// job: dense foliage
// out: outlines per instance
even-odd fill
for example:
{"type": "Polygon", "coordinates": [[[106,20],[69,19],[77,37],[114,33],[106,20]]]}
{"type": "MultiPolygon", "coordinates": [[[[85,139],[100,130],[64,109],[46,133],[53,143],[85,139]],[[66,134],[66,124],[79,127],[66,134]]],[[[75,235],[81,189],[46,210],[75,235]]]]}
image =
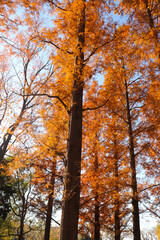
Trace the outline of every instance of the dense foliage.
{"type": "Polygon", "coordinates": [[[55,239],[66,240],[89,239],[99,240],[105,238],[119,240],[123,238],[130,237],[135,240],[141,240],[146,237],[142,230],[141,221],[149,216],[158,221],[160,217],[160,162],[159,158],[160,136],[160,34],[160,0],[154,0],[114,0],[59,0],[47,0],[37,1],[33,0],[9,1],[0,1],[0,40],[1,44],[0,65],[0,212],[0,238],[9,240],[15,238],[19,240],[28,239],[41,239],[43,234],[43,240],[55,239]],[[57,220],[55,214],[60,210],[62,214],[61,221],[57,220]],[[52,227],[53,223],[58,225],[57,229],[52,227]]]}

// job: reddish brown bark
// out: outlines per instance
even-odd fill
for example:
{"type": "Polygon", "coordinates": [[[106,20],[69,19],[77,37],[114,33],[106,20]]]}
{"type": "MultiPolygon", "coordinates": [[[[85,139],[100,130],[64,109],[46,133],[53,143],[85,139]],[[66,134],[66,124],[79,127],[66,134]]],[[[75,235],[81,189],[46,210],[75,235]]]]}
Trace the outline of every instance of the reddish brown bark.
{"type": "Polygon", "coordinates": [[[84,55],[83,48],[85,40],[85,0],[83,0],[79,17],[78,27],[77,44],[77,52],[75,57],[74,76],[71,109],[69,123],[69,132],[67,152],[67,164],[65,176],[65,181],[63,201],[62,211],[61,232],[60,236],[60,240],[77,240],[78,232],[79,203],[80,199],[80,185],[81,163],[81,159],[82,137],[82,111],[83,89],[83,77],[84,59],[84,55]]]}
{"type": "Polygon", "coordinates": [[[133,137],[132,122],[130,108],[129,100],[128,87],[127,83],[125,80],[126,93],[126,97],[127,115],[128,125],[129,143],[130,161],[131,173],[131,177],[132,195],[132,200],[133,226],[133,232],[134,240],[139,240],[141,239],[140,232],[140,225],[139,214],[139,210],[138,201],[139,203],[137,188],[137,184],[136,167],[136,163],[135,154],[133,137]]]}

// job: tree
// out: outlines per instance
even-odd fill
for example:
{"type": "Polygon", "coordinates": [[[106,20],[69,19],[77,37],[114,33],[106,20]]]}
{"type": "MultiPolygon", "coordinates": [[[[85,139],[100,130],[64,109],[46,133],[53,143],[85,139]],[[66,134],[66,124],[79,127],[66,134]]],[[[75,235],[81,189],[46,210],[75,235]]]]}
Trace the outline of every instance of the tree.
{"type": "Polygon", "coordinates": [[[32,222],[31,220],[26,229],[25,222],[26,222],[28,213],[31,206],[31,174],[26,177],[27,173],[27,171],[23,172],[22,168],[17,171],[18,170],[13,170],[12,163],[13,165],[13,160],[11,163],[11,160],[8,164],[10,167],[10,173],[7,168],[6,166],[6,176],[10,176],[11,181],[11,185],[14,190],[15,191],[11,194],[13,195],[9,197],[9,203],[10,212],[7,217],[4,223],[6,222],[7,223],[6,228],[6,230],[2,228],[1,238],[2,237],[8,237],[10,238],[14,236],[18,238],[19,240],[23,240],[24,239],[24,235],[32,230],[31,224],[32,222]],[[12,175],[11,176],[8,174],[12,173],[12,175]],[[25,179],[24,177],[25,174],[25,179]]]}
{"type": "MultiPolygon", "coordinates": [[[[121,40],[121,44],[118,39],[114,44],[115,51],[113,58],[109,57],[113,64],[111,67],[107,64],[107,72],[105,85],[106,87],[106,92],[110,91],[114,91],[114,95],[109,99],[111,110],[109,110],[119,116],[123,120],[126,125],[128,134],[128,146],[130,158],[131,186],[132,191],[133,225],[133,229],[134,239],[140,239],[139,205],[138,207],[139,198],[138,193],[137,178],[136,167],[138,164],[138,157],[148,145],[144,137],[144,143],[142,144],[142,137],[141,140],[141,145],[138,147],[138,139],[144,131],[146,127],[146,123],[141,120],[142,115],[141,108],[143,108],[147,93],[148,92],[149,84],[146,80],[141,74],[144,74],[143,65],[140,64],[140,56],[136,52],[138,47],[133,44],[132,46],[132,39],[129,40],[127,34],[127,28],[128,27],[124,26],[125,31],[122,39],[121,40]],[[117,102],[116,108],[114,109],[115,102],[117,102]],[[127,50],[127,56],[125,53],[127,50]],[[136,79],[136,73],[138,77],[136,79]],[[138,62],[139,66],[136,65],[138,62]]],[[[112,54],[114,53],[113,49],[112,54]]]]}
{"type": "Polygon", "coordinates": [[[11,199],[10,198],[10,203],[12,211],[15,216],[15,220],[16,220],[18,226],[15,227],[16,231],[15,230],[14,235],[18,237],[18,240],[23,240],[25,235],[32,230],[32,219],[28,225],[28,229],[25,229],[25,222],[27,221],[29,222],[27,218],[28,212],[30,211],[32,198],[31,195],[32,185],[32,181],[31,179],[32,175],[29,171],[28,175],[27,172],[23,171],[23,169],[18,169],[20,170],[14,171],[14,185],[16,190],[11,199]]]}
{"type": "MultiPolygon", "coordinates": [[[[0,147],[0,163],[3,159],[8,150],[9,145],[14,134],[17,129],[20,125],[20,123],[24,121],[25,117],[25,114],[28,114],[30,109],[34,106],[33,102],[35,98],[35,94],[43,88],[45,84],[49,77],[53,74],[52,69],[48,69],[48,73],[44,78],[44,70],[49,66],[48,60],[44,63],[40,62],[40,66],[38,66],[35,70],[30,66],[31,62],[36,62],[39,55],[40,49],[35,46],[25,39],[26,41],[26,46],[23,47],[26,49],[20,49],[17,51],[14,49],[17,58],[19,54],[20,55],[22,62],[21,61],[22,67],[22,73],[20,74],[18,69],[13,66],[13,71],[14,69],[17,79],[13,79],[12,75],[7,83],[7,86],[4,85],[5,89],[1,89],[6,93],[3,105],[1,105],[2,116],[1,123],[2,125],[2,121],[7,122],[8,113],[13,108],[14,104],[18,104],[19,108],[16,114],[13,109],[12,113],[15,116],[12,121],[8,121],[10,124],[7,129],[3,129],[3,134],[2,141],[0,147]],[[10,88],[10,81],[14,81],[17,86],[18,91],[10,88]],[[11,99],[7,96],[9,95],[11,99]],[[36,84],[39,83],[39,86],[36,84]]],[[[19,41],[24,43],[24,38],[19,41]]]]}
{"type": "Polygon", "coordinates": [[[12,239],[14,234],[14,229],[13,231],[14,227],[14,226],[11,215],[10,213],[7,218],[5,220],[1,218],[0,219],[1,228],[0,229],[0,236],[2,240],[6,240],[4,239],[10,240],[12,239]]]}
{"type": "Polygon", "coordinates": [[[151,196],[155,191],[159,192],[159,189],[156,169],[159,167],[158,153],[157,151],[158,147],[159,129],[159,108],[157,107],[159,104],[159,95],[160,87],[159,89],[160,63],[160,54],[159,27],[160,25],[159,18],[160,2],[156,0],[151,1],[147,0],[137,1],[128,1],[124,0],[121,4],[127,13],[132,15],[128,22],[133,26],[130,29],[134,35],[137,46],[141,44],[141,57],[146,63],[146,69],[148,81],[150,84],[146,98],[145,104],[143,109],[143,113],[149,126],[145,137],[149,138],[149,142],[147,151],[143,166],[146,172],[146,178],[148,179],[146,184],[147,186],[151,175],[154,176],[154,182],[150,183],[150,186],[142,193],[145,200],[145,208],[149,211],[156,216],[155,211],[159,216],[159,210],[157,201],[151,200],[150,201],[151,196]],[[151,206],[152,201],[155,203],[151,206]]]}
{"type": "MultiPolygon", "coordinates": [[[[101,197],[102,188],[105,187],[100,183],[102,179],[101,175],[103,174],[102,165],[103,151],[102,153],[100,137],[101,139],[101,122],[100,117],[101,113],[100,109],[96,109],[98,110],[87,111],[84,113],[83,126],[83,161],[82,166],[83,172],[82,176],[81,197],[81,206],[80,215],[81,219],[80,226],[80,232],[84,234],[88,223],[89,232],[92,238],[97,240],[100,239],[101,221],[100,215],[101,207],[101,202],[103,198],[103,194],[101,197]],[[88,209],[87,214],[86,209],[88,209]]],[[[99,92],[99,88],[97,83],[94,80],[90,85],[90,89],[87,93],[85,97],[85,105],[93,104],[92,100],[86,100],[93,97],[95,106],[98,106],[99,102],[100,102],[98,98],[99,92]]]]}
{"type": "Polygon", "coordinates": [[[24,36],[24,38],[19,39],[19,47],[17,42],[12,50],[13,58],[9,60],[12,61],[13,59],[13,66],[9,65],[5,60],[5,64],[0,65],[2,69],[1,74],[1,86],[0,84],[1,96],[0,109],[1,121],[0,121],[2,132],[1,130],[0,155],[0,170],[1,186],[3,198],[0,199],[3,201],[3,206],[1,205],[4,211],[3,214],[5,219],[6,212],[9,211],[8,199],[12,193],[10,181],[13,179],[8,180],[9,177],[5,176],[5,172],[2,170],[5,166],[7,161],[5,156],[10,154],[11,148],[16,141],[20,136],[21,132],[22,132],[26,129],[27,125],[31,124],[35,119],[32,111],[34,106],[37,104],[35,100],[35,94],[42,89],[49,78],[53,74],[52,67],[50,69],[49,61],[45,59],[40,59],[40,55],[42,51],[28,40],[24,36]],[[37,59],[39,62],[36,67],[31,66],[31,63],[36,63],[37,59]],[[17,63],[18,58],[22,60],[17,63]],[[23,48],[21,45],[23,41],[23,48]],[[45,76],[45,70],[47,74],[45,76]],[[14,82],[15,85],[11,84],[14,82]],[[24,40],[26,41],[24,45],[24,40]]]}
{"type": "MultiPolygon", "coordinates": [[[[1,172],[0,179],[0,219],[1,217],[4,221],[5,220],[7,216],[11,209],[10,208],[10,201],[9,201],[11,197],[15,191],[15,189],[12,183],[12,178],[6,175],[6,172],[4,168],[2,170],[0,167],[1,172]]],[[[4,164],[6,167],[6,160],[4,160],[4,164]]]]}
{"type": "Polygon", "coordinates": [[[64,191],[64,197],[62,209],[62,214],[61,233],[60,238],[61,240],[68,239],[77,239],[78,231],[79,202],[80,194],[80,182],[81,160],[82,134],[82,107],[83,91],[84,79],[83,75],[84,71],[84,55],[85,33],[85,1],[83,0],[78,2],[78,17],[77,22],[78,20],[77,35],[77,45],[75,51],[76,51],[75,58],[75,63],[74,70],[72,96],[71,109],[69,121],[69,132],[67,152],[67,164],[65,180],[64,191]]]}
{"type": "Polygon", "coordinates": [[[85,109],[91,109],[92,105],[92,110],[84,112],[83,135],[83,157],[82,166],[83,172],[82,176],[80,220],[80,233],[82,234],[89,233],[93,239],[100,239],[100,233],[107,230],[115,234],[115,238],[120,238],[120,234],[126,229],[127,221],[123,220],[127,217],[129,210],[127,205],[128,203],[127,196],[129,189],[127,185],[129,184],[128,164],[127,159],[125,142],[126,136],[126,127],[122,120],[118,118],[115,114],[108,112],[107,103],[109,101],[104,101],[104,93],[102,87],[100,89],[94,80],[89,86],[89,89],[85,97],[85,109]],[[102,100],[105,104],[101,106],[102,100]],[[97,108],[93,106],[100,106],[102,107],[97,108]]]}
{"type": "Polygon", "coordinates": [[[134,31],[138,30],[137,35],[137,39],[143,41],[142,44],[145,48],[145,43],[149,49],[153,48],[152,49],[152,50],[155,54],[154,59],[158,58],[157,59],[159,63],[159,57],[160,59],[159,50],[159,43],[160,45],[159,38],[159,13],[160,5],[159,0],[155,0],[151,1],[149,0],[133,1],[131,2],[127,0],[122,0],[121,5],[126,11],[127,9],[127,14],[132,14],[132,16],[130,19],[130,23],[134,21],[133,27],[134,31]]]}
{"type": "MultiPolygon", "coordinates": [[[[65,1],[60,4],[54,4],[54,2],[46,1],[50,3],[51,8],[53,12],[57,9],[56,16],[56,21],[55,26],[51,30],[46,28],[37,34],[40,41],[51,45],[55,47],[56,51],[60,52],[61,60],[58,55],[57,58],[53,58],[53,62],[59,63],[62,74],[68,77],[62,68],[64,63],[63,58],[68,59],[67,65],[65,59],[65,70],[69,63],[71,64],[67,70],[70,74],[70,79],[68,79],[67,86],[70,86],[70,95],[69,106],[58,96],[59,99],[63,105],[68,111],[69,115],[69,131],[67,153],[67,162],[64,192],[64,198],[62,210],[61,239],[77,239],[78,220],[79,208],[80,183],[81,161],[82,130],[82,106],[83,92],[85,81],[88,77],[89,71],[91,76],[94,74],[95,68],[91,71],[91,66],[86,67],[85,65],[90,59],[90,58],[101,50],[103,46],[108,44],[112,38],[105,29],[104,23],[101,19],[100,14],[102,17],[105,7],[103,1],[86,2],[84,0],[80,1],[74,1],[70,3],[65,1]],[[94,12],[95,18],[92,20],[91,16],[94,12]],[[95,34],[96,30],[99,32],[99,37],[95,34]],[[94,23],[96,23],[94,29],[92,29],[94,23]],[[86,59],[84,59],[84,51],[85,51],[86,59]],[[60,30],[61,34],[57,35],[60,30]],[[50,33],[54,31],[54,35],[50,33]],[[87,22],[85,18],[89,19],[87,22]],[[69,41],[70,45],[67,45],[69,41]],[[86,46],[86,50],[83,50],[86,46]],[[89,32],[87,29],[88,26],[89,32]],[[84,75],[85,68],[86,70],[84,75]]],[[[113,28],[107,27],[109,31],[110,28],[113,34],[113,28]]],[[[106,17],[102,19],[106,21],[106,17]]]]}
{"type": "MultiPolygon", "coordinates": [[[[66,116],[63,108],[60,104],[53,99],[53,103],[47,104],[46,102],[40,111],[41,118],[44,125],[42,129],[37,132],[34,128],[34,126],[31,126],[31,132],[30,132],[34,142],[34,149],[30,154],[30,158],[35,160],[32,163],[34,174],[33,181],[35,185],[35,194],[39,196],[44,195],[42,206],[39,207],[44,207],[44,201],[48,201],[45,207],[45,217],[46,222],[45,227],[45,232],[44,239],[46,240],[50,238],[50,234],[52,217],[52,213],[53,205],[56,209],[56,201],[61,203],[61,198],[59,201],[58,196],[62,190],[63,184],[62,185],[63,167],[62,162],[64,161],[66,144],[66,116]],[[46,111],[51,104],[50,117],[46,111]]],[[[32,205],[37,205],[37,201],[32,205]]],[[[41,202],[39,201],[39,202],[41,206],[41,202]]]]}

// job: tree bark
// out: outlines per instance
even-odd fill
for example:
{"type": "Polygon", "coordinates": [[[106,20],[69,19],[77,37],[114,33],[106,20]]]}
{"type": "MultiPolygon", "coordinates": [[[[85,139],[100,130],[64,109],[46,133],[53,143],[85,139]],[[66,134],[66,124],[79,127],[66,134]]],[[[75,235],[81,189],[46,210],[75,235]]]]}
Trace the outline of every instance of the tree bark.
{"type": "Polygon", "coordinates": [[[116,201],[115,216],[115,240],[120,240],[121,239],[120,236],[120,232],[121,234],[120,229],[120,224],[119,209],[119,203],[120,202],[116,201]]]}
{"type": "Polygon", "coordinates": [[[94,240],[100,240],[100,218],[99,205],[98,196],[96,196],[95,199],[95,223],[94,236],[94,240]]]}
{"type": "Polygon", "coordinates": [[[115,192],[116,196],[115,203],[115,240],[120,240],[121,231],[120,230],[120,210],[119,193],[119,183],[118,185],[119,179],[118,164],[118,160],[117,145],[116,134],[114,137],[114,167],[115,183],[115,192]]]}
{"type": "Polygon", "coordinates": [[[23,103],[21,111],[15,122],[15,123],[12,124],[8,129],[3,138],[2,144],[0,146],[0,162],[1,164],[3,160],[5,155],[8,150],[9,149],[7,149],[12,137],[12,136],[19,125],[20,121],[21,121],[26,109],[27,105],[27,100],[23,100],[23,103]]]}
{"type": "MultiPolygon", "coordinates": [[[[160,41],[158,35],[158,31],[155,26],[154,19],[154,17],[151,10],[149,6],[148,0],[145,0],[144,3],[145,3],[146,11],[148,18],[149,22],[149,26],[152,30],[154,34],[154,38],[155,46],[156,49],[159,49],[160,43],[160,41]]],[[[159,66],[158,64],[159,71],[160,69],[160,50],[158,50],[159,66]]]]}
{"type": "MultiPolygon", "coordinates": [[[[100,208],[99,204],[98,189],[99,189],[98,182],[96,184],[95,200],[95,221],[94,236],[94,240],[100,240],[100,212],[99,208],[100,208]]],[[[97,177],[98,169],[98,153],[96,148],[98,147],[95,146],[96,151],[95,156],[94,166],[95,170],[95,174],[97,177]]],[[[96,137],[97,139],[97,134],[96,137]]],[[[97,182],[97,179],[96,180],[97,182]]]]}
{"type": "Polygon", "coordinates": [[[19,240],[23,240],[24,224],[24,219],[22,215],[20,225],[20,231],[19,240]]]}
{"type": "Polygon", "coordinates": [[[26,214],[26,209],[27,211],[26,206],[25,196],[23,193],[22,198],[22,213],[20,217],[20,229],[19,240],[23,240],[24,230],[24,222],[26,214]]]}
{"type": "Polygon", "coordinates": [[[56,166],[56,162],[54,162],[53,165],[51,176],[51,181],[50,185],[51,189],[48,199],[47,210],[47,214],[46,218],[45,229],[44,240],[49,240],[50,238],[51,221],[52,215],[53,204],[54,194],[55,177],[56,166]]]}
{"type": "Polygon", "coordinates": [[[132,199],[133,217],[133,230],[134,240],[139,240],[141,239],[140,232],[140,228],[139,213],[139,209],[138,202],[139,202],[137,189],[137,185],[136,168],[135,155],[134,148],[133,133],[132,126],[132,122],[130,109],[129,98],[128,87],[127,82],[125,79],[126,95],[127,113],[128,126],[129,142],[130,159],[131,173],[131,178],[132,194],[132,199]]]}
{"type": "Polygon", "coordinates": [[[85,0],[81,0],[82,4],[80,6],[80,12],[77,32],[78,34],[77,41],[77,45],[75,58],[74,75],[71,107],[69,123],[69,133],[67,151],[67,164],[65,176],[64,191],[62,210],[61,231],[60,240],[77,240],[78,230],[79,205],[80,195],[80,185],[81,163],[81,159],[82,137],[82,111],[83,89],[83,77],[84,59],[84,55],[83,48],[85,41],[85,0]]]}

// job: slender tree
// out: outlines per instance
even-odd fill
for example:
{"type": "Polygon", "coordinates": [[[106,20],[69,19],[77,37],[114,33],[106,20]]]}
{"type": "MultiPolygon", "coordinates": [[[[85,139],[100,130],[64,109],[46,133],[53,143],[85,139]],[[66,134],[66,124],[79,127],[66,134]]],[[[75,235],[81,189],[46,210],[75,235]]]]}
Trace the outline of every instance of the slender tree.
{"type": "MultiPolygon", "coordinates": [[[[115,66],[112,69],[113,72],[108,71],[108,75],[106,75],[106,79],[110,80],[110,72],[112,77],[116,78],[118,82],[113,82],[114,90],[117,89],[117,95],[114,99],[115,102],[117,96],[118,96],[117,102],[118,106],[117,110],[111,110],[117,114],[126,124],[128,135],[129,140],[128,144],[130,159],[131,183],[132,194],[133,222],[133,231],[134,239],[140,239],[140,231],[139,208],[138,204],[139,200],[137,182],[137,178],[136,167],[138,163],[137,161],[139,153],[142,153],[145,148],[147,147],[147,143],[142,144],[141,148],[138,149],[137,139],[139,134],[145,130],[146,124],[147,123],[139,121],[139,124],[134,121],[138,121],[138,117],[141,116],[140,113],[142,107],[143,107],[146,97],[149,85],[143,76],[140,75],[140,73],[143,73],[143,66],[139,64],[139,66],[136,70],[135,66],[137,60],[140,59],[140,56],[136,55],[136,47],[132,47],[130,44],[130,49],[133,55],[128,54],[124,60],[125,52],[125,46],[119,48],[120,45],[116,45],[116,50],[115,54],[113,58],[113,62],[115,62],[115,66]],[[135,74],[139,75],[136,80],[135,74]],[[134,63],[131,68],[131,61],[134,63]]],[[[126,42],[126,47],[127,45],[126,40],[123,41],[126,42]]],[[[124,33],[127,34],[127,31],[124,33]]],[[[126,50],[129,51],[129,48],[126,50]]]]}
{"type": "Polygon", "coordinates": [[[82,136],[82,108],[83,90],[84,80],[83,76],[84,70],[84,54],[85,32],[85,0],[79,2],[78,17],[77,38],[77,42],[75,59],[74,74],[73,87],[71,109],[69,122],[69,131],[67,155],[67,164],[65,180],[64,193],[64,199],[62,209],[61,237],[60,238],[61,240],[68,239],[72,239],[76,240],[78,235],[78,223],[79,209],[80,187],[81,158],[82,136]]]}
{"type": "MultiPolygon", "coordinates": [[[[107,18],[103,18],[103,13],[105,9],[103,1],[90,2],[80,1],[74,1],[70,3],[64,1],[60,4],[55,4],[54,2],[46,1],[50,3],[51,8],[54,13],[56,8],[57,19],[55,25],[49,30],[46,28],[37,34],[37,40],[54,47],[59,54],[54,59],[53,55],[53,63],[60,67],[59,71],[63,76],[66,82],[66,87],[70,88],[69,102],[60,97],[60,92],[52,97],[58,98],[69,113],[69,122],[67,154],[67,164],[65,177],[64,196],[62,211],[61,234],[61,239],[77,239],[78,229],[79,202],[80,190],[81,155],[82,137],[82,105],[84,85],[85,85],[85,80],[90,79],[95,72],[95,68],[91,68],[91,64],[88,63],[91,57],[95,56],[101,51],[103,46],[108,44],[112,39],[113,28],[107,27],[109,32],[111,29],[111,35],[108,34],[104,26],[104,22],[107,18]],[[95,33],[96,29],[99,33],[98,38],[95,33]],[[95,17],[93,20],[91,17],[94,12],[95,17]],[[65,69],[61,69],[63,65],[65,69]]],[[[94,62],[97,66],[97,59],[95,58],[94,62]]],[[[109,7],[106,5],[108,11],[109,7]]]]}

